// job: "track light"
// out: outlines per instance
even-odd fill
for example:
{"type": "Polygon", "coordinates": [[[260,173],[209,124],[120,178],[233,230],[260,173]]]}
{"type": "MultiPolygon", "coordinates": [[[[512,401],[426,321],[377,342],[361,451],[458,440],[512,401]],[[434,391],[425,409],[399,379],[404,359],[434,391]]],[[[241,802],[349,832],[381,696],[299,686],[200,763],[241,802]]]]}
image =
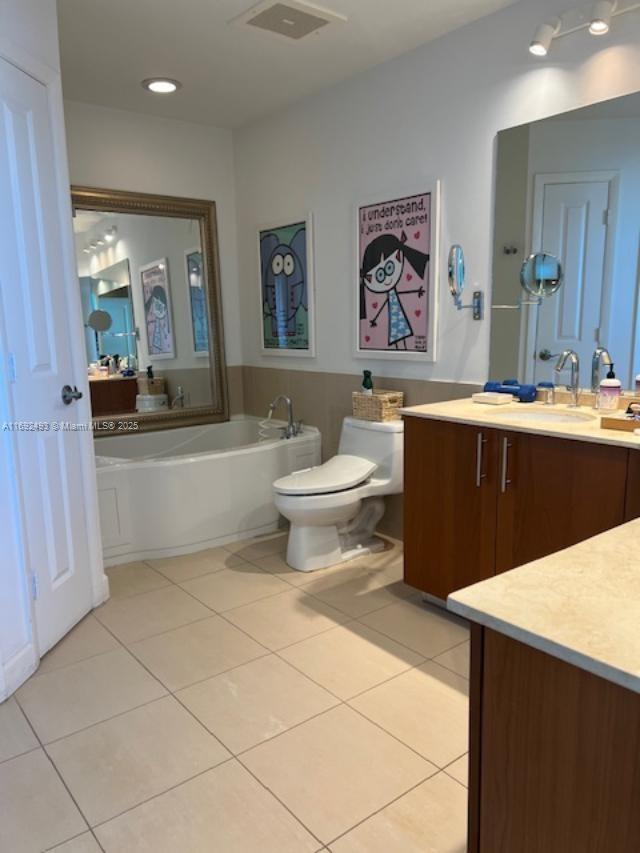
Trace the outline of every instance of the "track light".
{"type": "Polygon", "coordinates": [[[560,29],[561,23],[560,19],[556,19],[546,22],[538,27],[532,40],[529,47],[530,53],[536,56],[542,57],[546,56],[550,47],[552,40],[558,33],[560,29]]]}
{"type": "Polygon", "coordinates": [[[105,241],[108,243],[113,243],[116,237],[117,231],[116,226],[111,227],[113,228],[108,229],[104,236],[105,241]]]}
{"type": "Polygon", "coordinates": [[[590,19],[589,32],[593,35],[603,35],[609,32],[612,15],[615,10],[616,4],[610,0],[598,0],[594,4],[590,19]]]}
{"type": "Polygon", "coordinates": [[[89,246],[85,246],[82,251],[86,254],[90,254],[91,252],[91,250],[89,246]]]}

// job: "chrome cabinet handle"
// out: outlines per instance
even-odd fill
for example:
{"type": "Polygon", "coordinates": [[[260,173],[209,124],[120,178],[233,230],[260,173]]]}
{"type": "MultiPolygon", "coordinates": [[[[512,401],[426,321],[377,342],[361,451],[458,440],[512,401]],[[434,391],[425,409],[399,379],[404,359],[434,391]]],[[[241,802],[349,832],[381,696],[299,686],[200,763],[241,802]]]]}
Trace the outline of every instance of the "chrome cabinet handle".
{"type": "Polygon", "coordinates": [[[513,482],[508,477],[509,450],[512,446],[508,438],[503,438],[502,459],[501,489],[502,494],[506,492],[508,486],[513,482]]]}
{"type": "Polygon", "coordinates": [[[483,473],[483,452],[484,446],[487,442],[487,439],[485,439],[482,432],[477,433],[476,474],[476,487],[481,488],[482,480],[486,478],[486,473],[483,473]]]}

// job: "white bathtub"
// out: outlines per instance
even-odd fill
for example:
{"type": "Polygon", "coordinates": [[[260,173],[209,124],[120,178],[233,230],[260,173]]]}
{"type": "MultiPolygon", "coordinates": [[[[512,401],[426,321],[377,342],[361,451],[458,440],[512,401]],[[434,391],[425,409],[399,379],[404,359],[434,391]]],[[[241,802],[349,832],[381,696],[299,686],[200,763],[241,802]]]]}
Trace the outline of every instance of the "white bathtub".
{"type": "Polygon", "coordinates": [[[273,502],[272,482],[288,473],[320,463],[320,432],[306,425],[301,436],[287,440],[281,439],[276,428],[270,431],[268,440],[259,440],[259,418],[239,417],[225,423],[183,428],[168,431],[97,438],[95,442],[101,526],[105,564],[114,565],[134,560],[179,555],[277,530],[280,517],[273,502]]]}

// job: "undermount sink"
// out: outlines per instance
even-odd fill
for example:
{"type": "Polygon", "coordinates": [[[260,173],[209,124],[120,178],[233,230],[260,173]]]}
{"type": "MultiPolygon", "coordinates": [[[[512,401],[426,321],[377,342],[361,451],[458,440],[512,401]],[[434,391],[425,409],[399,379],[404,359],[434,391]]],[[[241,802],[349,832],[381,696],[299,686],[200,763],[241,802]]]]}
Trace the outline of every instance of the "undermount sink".
{"type": "Polygon", "coordinates": [[[495,412],[496,417],[501,417],[512,422],[549,424],[584,425],[592,423],[596,420],[596,416],[592,413],[564,408],[540,407],[534,404],[521,404],[520,408],[506,407],[495,412]]]}

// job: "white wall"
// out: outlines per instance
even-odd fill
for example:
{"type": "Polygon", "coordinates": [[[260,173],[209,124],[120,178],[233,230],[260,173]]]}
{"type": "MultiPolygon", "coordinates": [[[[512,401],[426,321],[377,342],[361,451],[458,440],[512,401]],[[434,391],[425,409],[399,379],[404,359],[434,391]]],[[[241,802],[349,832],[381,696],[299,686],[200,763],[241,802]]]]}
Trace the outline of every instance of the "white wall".
{"type": "Polygon", "coordinates": [[[25,51],[31,58],[58,71],[60,67],[56,4],[55,0],[0,0],[0,42],[10,43],[13,56],[19,50],[25,51]]]}
{"type": "Polygon", "coordinates": [[[474,324],[468,311],[456,312],[447,294],[442,262],[439,355],[436,365],[355,359],[353,353],[354,224],[352,207],[359,201],[381,193],[420,189],[422,178],[432,175],[443,180],[442,261],[452,241],[462,243],[467,257],[468,286],[490,290],[495,136],[499,130],[640,89],[640,12],[615,20],[611,35],[597,41],[583,30],[555,43],[547,60],[537,60],[526,51],[536,25],[565,7],[563,0],[524,0],[518,4],[332,88],[235,134],[239,262],[244,338],[244,364],[356,373],[368,364],[378,374],[461,381],[485,381],[488,369],[490,320],[474,324]],[[312,209],[315,219],[317,359],[263,357],[259,354],[256,229],[259,224],[299,214],[312,209]]]}
{"type": "Polygon", "coordinates": [[[537,124],[531,128],[529,155],[530,191],[536,174],[562,172],[615,171],[619,173],[619,189],[616,220],[611,220],[609,236],[613,243],[613,262],[611,272],[612,296],[608,322],[606,314],[600,341],[609,348],[616,365],[616,372],[625,387],[632,387],[632,380],[640,366],[633,358],[637,318],[637,291],[639,275],[640,229],[640,118],[608,118],[607,119],[567,120],[537,124]]]}
{"type": "Polygon", "coordinates": [[[233,144],[231,131],[125,111],[115,110],[73,102],[65,102],[65,109],[71,182],[78,185],[215,200],[217,208],[226,357],[229,365],[242,364],[242,354],[238,289],[233,144]]]}

